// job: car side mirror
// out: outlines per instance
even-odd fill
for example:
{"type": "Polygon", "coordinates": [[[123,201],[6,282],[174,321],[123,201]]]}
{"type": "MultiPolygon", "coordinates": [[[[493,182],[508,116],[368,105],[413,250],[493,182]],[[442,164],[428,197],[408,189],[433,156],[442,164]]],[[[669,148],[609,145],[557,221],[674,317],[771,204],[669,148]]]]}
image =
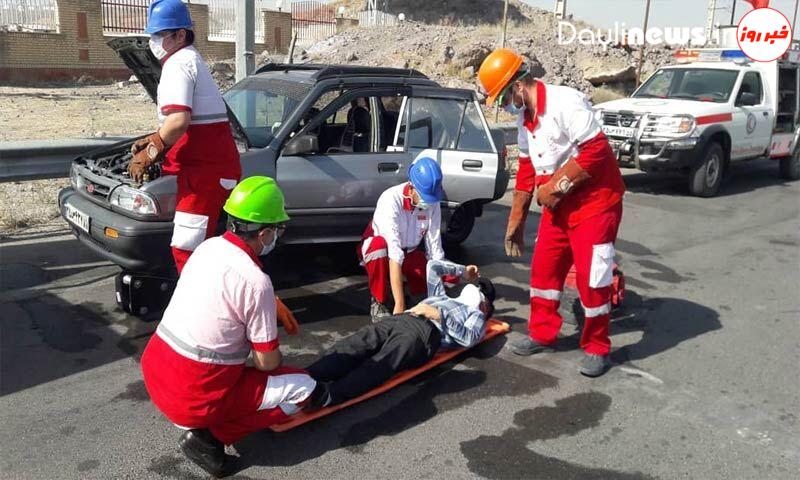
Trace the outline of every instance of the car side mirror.
{"type": "Polygon", "coordinates": [[[758,104],[758,99],[754,93],[748,92],[742,92],[739,96],[739,98],[737,102],[737,106],[753,106],[758,104]]]}
{"type": "Polygon", "coordinates": [[[311,134],[302,134],[291,139],[284,148],[282,154],[284,156],[292,156],[318,153],[319,149],[319,141],[317,135],[311,134]]]}

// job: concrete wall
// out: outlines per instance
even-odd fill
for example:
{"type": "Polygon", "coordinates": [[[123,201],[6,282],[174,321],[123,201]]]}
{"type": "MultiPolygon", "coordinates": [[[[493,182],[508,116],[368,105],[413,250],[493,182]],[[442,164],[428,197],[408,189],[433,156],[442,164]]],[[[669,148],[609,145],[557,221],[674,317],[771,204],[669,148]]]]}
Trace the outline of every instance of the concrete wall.
{"type": "MultiPolygon", "coordinates": [[[[103,34],[101,5],[100,0],[57,0],[61,27],[57,33],[0,32],[0,83],[22,83],[60,81],[70,81],[86,74],[95,79],[127,79],[131,73],[117,56],[105,43],[112,38],[103,34]]],[[[212,60],[228,59],[234,57],[235,47],[234,42],[208,41],[208,10],[206,5],[189,4],[189,8],[195,25],[195,45],[206,58],[212,60]]],[[[283,53],[287,51],[291,35],[291,13],[264,11],[265,29],[265,42],[256,44],[256,54],[266,50],[283,53]]]]}

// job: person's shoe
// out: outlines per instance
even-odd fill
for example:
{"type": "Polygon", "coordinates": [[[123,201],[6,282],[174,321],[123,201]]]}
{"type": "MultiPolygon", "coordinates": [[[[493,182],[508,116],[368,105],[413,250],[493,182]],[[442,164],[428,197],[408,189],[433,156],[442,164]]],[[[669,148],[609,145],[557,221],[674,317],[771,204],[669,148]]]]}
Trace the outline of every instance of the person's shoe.
{"type": "Polygon", "coordinates": [[[580,363],[579,371],[582,374],[589,377],[597,377],[602,375],[610,368],[611,364],[609,355],[601,355],[585,353],[580,363]]]}
{"type": "Polygon", "coordinates": [[[384,304],[378,301],[373,297],[371,301],[370,313],[373,323],[377,322],[387,317],[391,316],[391,312],[388,307],[384,304]]]}
{"type": "Polygon", "coordinates": [[[193,429],[185,432],[179,439],[179,445],[184,454],[193,462],[205,471],[215,477],[220,478],[229,474],[227,457],[225,453],[224,444],[213,436],[209,430],[205,429],[193,429]]]}
{"type": "Polygon", "coordinates": [[[330,387],[331,382],[317,381],[316,387],[312,392],[307,402],[302,407],[303,412],[312,412],[328,406],[331,402],[330,387]]]}
{"type": "Polygon", "coordinates": [[[554,351],[553,346],[540,344],[528,337],[523,338],[525,339],[518,340],[511,343],[510,349],[514,354],[522,356],[528,356],[539,353],[546,352],[550,352],[554,351]]]}

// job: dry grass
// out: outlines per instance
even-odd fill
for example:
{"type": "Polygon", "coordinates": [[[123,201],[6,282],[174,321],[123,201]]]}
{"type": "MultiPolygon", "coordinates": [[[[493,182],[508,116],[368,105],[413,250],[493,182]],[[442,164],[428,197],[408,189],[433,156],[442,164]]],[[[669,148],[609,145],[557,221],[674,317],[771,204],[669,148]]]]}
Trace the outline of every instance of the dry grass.
{"type": "Polygon", "coordinates": [[[620,99],[626,96],[621,92],[604,87],[598,87],[592,92],[591,96],[591,100],[593,104],[597,104],[613,100],[620,99]]]}

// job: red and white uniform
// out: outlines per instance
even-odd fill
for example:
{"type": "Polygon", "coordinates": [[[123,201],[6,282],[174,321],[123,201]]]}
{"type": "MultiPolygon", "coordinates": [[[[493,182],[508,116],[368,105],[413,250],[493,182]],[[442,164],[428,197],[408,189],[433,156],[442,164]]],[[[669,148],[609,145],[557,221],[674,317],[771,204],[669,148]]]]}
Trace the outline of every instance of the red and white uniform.
{"type": "Polygon", "coordinates": [[[533,192],[533,187],[547,183],[557,169],[573,158],[592,178],[562,199],[553,211],[544,207],[538,231],[531,268],[531,309],[529,332],[532,339],[541,344],[555,343],[562,321],[558,309],[566,275],[574,262],[576,270],[576,281],[586,317],[579,345],[588,353],[606,355],[610,350],[608,327],[610,316],[615,241],[622,214],[622,198],[625,188],[616,159],[595,117],[587,97],[575,89],[536,82],[537,106],[535,116],[527,109],[520,115],[521,131],[525,134],[532,168],[518,174],[517,189],[533,192]]]}
{"type": "Polygon", "coordinates": [[[212,238],[202,243],[188,261],[164,316],[144,352],[141,363],[145,384],[153,403],[170,421],[183,428],[209,428],[215,437],[228,445],[251,433],[283,421],[298,410],[297,406],[309,397],[317,383],[302,370],[284,366],[267,373],[244,365],[251,350],[266,352],[275,350],[279,347],[276,318],[276,302],[271,281],[262,271],[258,259],[242,240],[229,232],[221,237],[212,238]]]}
{"type": "Polygon", "coordinates": [[[372,222],[367,226],[358,249],[358,255],[367,271],[371,294],[377,301],[385,304],[390,297],[389,260],[400,263],[410,291],[414,296],[427,292],[426,271],[427,259],[440,260],[445,257],[441,241],[441,209],[439,203],[432,204],[425,210],[418,209],[412,205],[409,182],[389,188],[378,199],[372,222]],[[424,242],[424,250],[418,248],[424,242]]]}
{"type": "Polygon", "coordinates": [[[180,111],[191,112],[190,124],[186,133],[170,148],[162,165],[164,174],[177,175],[178,189],[174,228],[171,246],[179,274],[189,256],[202,241],[214,234],[221,209],[231,190],[237,184],[241,174],[238,150],[231,133],[226,107],[220,92],[200,54],[193,46],[187,46],[166,57],[162,62],[162,72],[157,95],[158,118],[162,126],[168,114],[180,111]]]}

